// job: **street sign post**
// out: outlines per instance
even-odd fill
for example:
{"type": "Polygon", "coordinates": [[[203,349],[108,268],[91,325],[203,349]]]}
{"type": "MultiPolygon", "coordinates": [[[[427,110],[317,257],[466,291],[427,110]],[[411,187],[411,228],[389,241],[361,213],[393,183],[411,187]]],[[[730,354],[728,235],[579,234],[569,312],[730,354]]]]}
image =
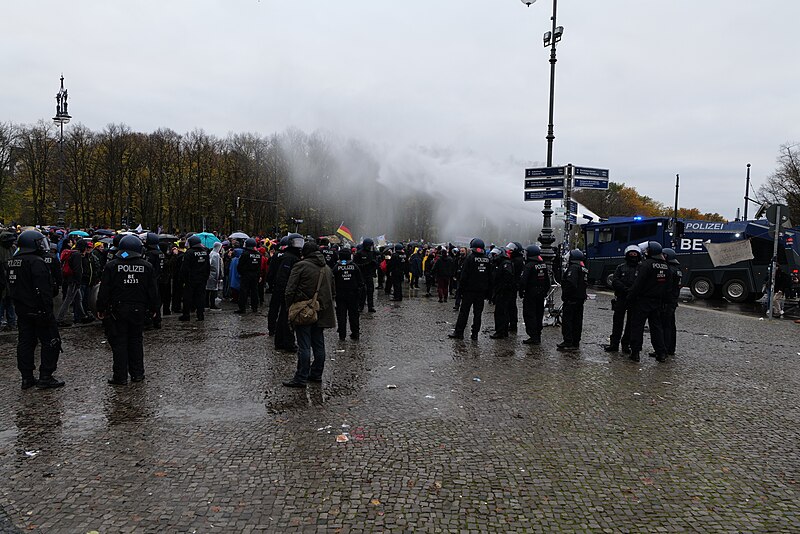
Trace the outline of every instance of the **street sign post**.
{"type": "Polygon", "coordinates": [[[562,176],[561,178],[547,178],[525,179],[525,190],[543,188],[563,188],[564,186],[565,180],[562,176]]]}
{"type": "Polygon", "coordinates": [[[560,167],[529,168],[525,169],[525,178],[535,178],[552,177],[565,176],[565,167],[562,166],[560,167]]]}
{"type": "Polygon", "coordinates": [[[578,203],[576,201],[570,200],[565,202],[566,206],[568,209],[569,213],[573,214],[577,214],[578,203]]]}
{"type": "Polygon", "coordinates": [[[533,201],[549,199],[564,199],[564,189],[554,189],[552,190],[543,190],[525,191],[525,201],[533,201]]]}
{"type": "Polygon", "coordinates": [[[597,179],[575,178],[573,182],[574,188],[580,188],[603,189],[608,189],[609,185],[608,180],[597,179]]]}
{"type": "Polygon", "coordinates": [[[574,176],[578,176],[591,177],[606,180],[606,182],[609,178],[609,169],[603,169],[584,167],[580,167],[576,166],[574,169],[574,176]]]}

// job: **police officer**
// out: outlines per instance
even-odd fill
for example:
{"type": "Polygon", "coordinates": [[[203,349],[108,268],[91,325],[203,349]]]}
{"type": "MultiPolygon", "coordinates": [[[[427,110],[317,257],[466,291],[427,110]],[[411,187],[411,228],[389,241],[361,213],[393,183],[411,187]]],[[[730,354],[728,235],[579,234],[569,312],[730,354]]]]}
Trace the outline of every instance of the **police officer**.
{"type": "Polygon", "coordinates": [[[484,242],[480,238],[473,238],[470,243],[471,251],[464,260],[459,279],[459,289],[461,300],[458,318],[453,332],[448,337],[455,339],[462,339],[471,307],[473,311],[473,320],[471,334],[472,340],[478,340],[481,324],[481,317],[484,306],[484,301],[490,293],[491,287],[489,258],[485,255],[484,242]]]}
{"type": "Polygon", "coordinates": [[[360,269],[351,259],[351,253],[349,249],[345,248],[338,252],[338,260],[333,270],[335,286],[335,300],[339,339],[344,341],[347,330],[347,319],[349,315],[351,336],[352,340],[358,340],[360,335],[359,312],[358,308],[360,300],[360,296],[364,290],[364,281],[360,269]]]}
{"type": "MultiPolygon", "coordinates": [[[[679,301],[681,286],[682,288],[682,271],[675,251],[671,248],[664,248],[663,253],[669,269],[669,280],[668,299],[664,306],[662,313],[662,326],[664,334],[664,344],[667,356],[674,356],[676,349],[676,325],[675,316],[679,301]]],[[[658,354],[652,353],[651,356],[657,357],[658,354]]]]}
{"type": "Polygon", "coordinates": [[[322,253],[326,263],[329,267],[329,268],[333,269],[337,263],[337,250],[330,245],[329,239],[324,237],[319,239],[318,243],[319,247],[319,251],[322,253]]]}
{"type": "Polygon", "coordinates": [[[203,246],[199,237],[192,235],[187,241],[188,248],[184,254],[180,268],[180,274],[183,284],[183,310],[179,320],[184,321],[190,320],[190,314],[193,308],[196,312],[198,322],[204,320],[205,293],[205,287],[210,271],[209,254],[207,249],[203,246]]]}
{"type": "Polygon", "coordinates": [[[542,260],[540,247],[536,245],[529,245],[526,249],[526,262],[523,269],[519,286],[519,295],[523,302],[523,318],[528,337],[522,344],[537,345],[541,343],[541,335],[543,324],[545,300],[550,288],[550,274],[547,264],[542,260]]]}
{"type": "Polygon", "coordinates": [[[509,242],[506,247],[509,252],[509,256],[514,268],[515,291],[514,298],[508,301],[509,332],[517,333],[518,328],[518,309],[516,297],[523,269],[525,264],[524,251],[521,243],[517,242],[509,242]]]}
{"type": "MultiPolygon", "coordinates": [[[[159,282],[162,271],[166,271],[166,256],[159,246],[159,240],[158,235],[152,232],[148,232],[145,239],[145,245],[144,258],[152,266],[154,276],[157,282],[157,292],[159,288],[159,282]]],[[[152,318],[153,327],[157,329],[161,328],[161,316],[160,307],[152,318]]],[[[160,293],[159,298],[160,301],[160,293]]]]}
{"type": "Polygon", "coordinates": [[[392,301],[403,301],[402,286],[403,282],[409,271],[408,262],[404,247],[401,243],[397,243],[394,248],[394,252],[388,264],[389,276],[392,288],[392,301]]]}
{"type": "Polygon", "coordinates": [[[492,285],[494,307],[495,331],[489,338],[494,339],[500,339],[507,338],[509,334],[509,326],[510,318],[509,309],[512,304],[516,307],[516,297],[518,286],[514,271],[514,266],[506,249],[496,249],[497,253],[494,258],[492,271],[493,281],[492,285]]]}
{"type": "Polygon", "coordinates": [[[246,308],[248,297],[250,298],[250,302],[251,308],[254,313],[258,312],[259,299],[258,291],[259,279],[262,257],[256,249],[257,244],[255,238],[249,238],[245,240],[243,253],[240,255],[236,269],[240,277],[240,287],[238,299],[238,309],[234,313],[242,314],[246,313],[246,308]]]}
{"type": "Polygon", "coordinates": [[[374,248],[374,241],[370,238],[365,238],[360,249],[355,255],[354,260],[355,265],[359,267],[364,284],[364,290],[359,305],[359,311],[363,311],[365,304],[369,312],[375,312],[374,303],[374,297],[375,285],[374,278],[378,269],[378,263],[374,248]]]}
{"type": "Polygon", "coordinates": [[[645,320],[648,323],[651,337],[651,341],[656,353],[657,360],[661,362],[666,361],[666,349],[664,342],[661,315],[663,307],[669,299],[669,268],[662,255],[662,245],[655,241],[649,241],[647,247],[647,258],[641,263],[635,279],[628,293],[628,300],[631,306],[631,352],[629,359],[635,362],[640,361],[640,353],[642,349],[645,320]]]}
{"type": "Polygon", "coordinates": [[[145,374],[143,360],[143,331],[146,316],[155,317],[160,306],[155,270],[151,263],[142,257],[143,247],[141,240],[134,235],[128,235],[121,240],[118,252],[113,260],[107,263],[103,273],[97,301],[98,317],[104,319],[113,353],[113,374],[107,383],[115,385],[126,385],[129,374],[133,382],[141,382],[145,374]]]}
{"type": "Polygon", "coordinates": [[[557,351],[572,351],[578,349],[581,341],[584,305],[587,298],[588,270],[584,265],[585,255],[581,250],[576,249],[569,252],[568,266],[562,278],[562,328],[563,342],[557,345],[557,351]]]}
{"type": "Polygon", "coordinates": [[[625,249],[624,262],[617,266],[612,277],[612,285],[615,296],[611,303],[613,314],[612,332],[610,338],[610,344],[604,347],[605,352],[618,352],[621,341],[623,353],[630,354],[631,311],[628,299],[628,292],[635,279],[641,259],[641,251],[637,245],[630,245],[625,249]]]}
{"type": "Polygon", "coordinates": [[[287,246],[282,257],[275,281],[276,285],[275,291],[282,297],[278,311],[275,335],[275,349],[290,352],[298,351],[295,339],[295,334],[288,320],[288,308],[285,297],[287,284],[293,267],[301,258],[302,249],[305,243],[304,237],[297,233],[292,233],[287,236],[287,246]]]}
{"type": "Polygon", "coordinates": [[[271,291],[271,297],[268,312],[268,336],[274,336],[276,331],[279,311],[285,300],[285,296],[276,286],[276,280],[277,274],[280,270],[280,265],[284,256],[284,252],[288,244],[288,236],[285,236],[280,239],[277,253],[270,262],[267,274],[267,282],[271,291]]]}
{"type": "Polygon", "coordinates": [[[7,263],[8,285],[9,292],[16,308],[18,329],[17,362],[22,378],[22,389],[27,389],[35,385],[40,388],[55,388],[63,386],[64,382],[54,377],[61,348],[61,341],[53,311],[53,281],[49,268],[43,258],[45,251],[45,236],[37,231],[29,230],[21,233],[17,241],[17,250],[7,263]],[[41,343],[41,361],[38,381],[34,378],[35,362],[34,353],[38,342],[41,343]]]}

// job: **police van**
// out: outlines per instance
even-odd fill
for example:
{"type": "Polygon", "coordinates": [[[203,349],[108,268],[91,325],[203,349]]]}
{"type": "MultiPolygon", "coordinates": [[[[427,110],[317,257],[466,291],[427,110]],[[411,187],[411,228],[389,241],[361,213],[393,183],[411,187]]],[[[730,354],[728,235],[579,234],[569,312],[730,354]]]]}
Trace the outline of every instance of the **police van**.
{"type": "MultiPolygon", "coordinates": [[[[723,297],[733,302],[756,301],[763,293],[764,282],[767,278],[774,245],[769,222],[765,220],[737,221],[728,223],[678,219],[673,227],[673,219],[666,217],[638,217],[612,217],[605,221],[589,223],[583,226],[590,281],[611,286],[611,277],[617,265],[624,260],[624,251],[627,246],[653,240],[675,249],[683,271],[683,282],[697,298],[723,297]],[[750,239],[753,258],[715,268],[704,243],[729,243],[750,239]]],[[[782,229],[778,249],[778,262],[789,274],[797,274],[800,267],[800,228],[782,229]]]]}

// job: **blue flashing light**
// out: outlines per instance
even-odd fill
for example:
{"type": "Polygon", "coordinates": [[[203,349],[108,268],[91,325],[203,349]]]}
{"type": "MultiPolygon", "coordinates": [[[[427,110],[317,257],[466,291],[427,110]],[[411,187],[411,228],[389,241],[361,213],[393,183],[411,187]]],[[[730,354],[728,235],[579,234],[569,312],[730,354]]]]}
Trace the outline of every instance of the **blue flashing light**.
{"type": "Polygon", "coordinates": [[[641,216],[634,216],[633,219],[635,221],[639,221],[643,220],[643,217],[641,216]]]}

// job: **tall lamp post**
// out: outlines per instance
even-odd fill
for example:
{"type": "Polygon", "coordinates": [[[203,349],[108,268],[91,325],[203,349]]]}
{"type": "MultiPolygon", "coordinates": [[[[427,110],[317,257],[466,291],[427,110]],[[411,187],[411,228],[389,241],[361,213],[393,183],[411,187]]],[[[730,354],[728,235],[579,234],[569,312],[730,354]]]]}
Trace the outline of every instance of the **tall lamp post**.
{"type": "Polygon", "coordinates": [[[56,114],[53,120],[60,128],[59,151],[60,162],[59,183],[59,194],[57,210],[57,224],[62,227],[65,225],[65,215],[64,182],[65,180],[64,171],[63,133],[64,129],[64,124],[69,123],[71,117],[68,113],[68,93],[64,86],[64,78],[62,73],[60,79],[61,85],[56,97],[56,114]]]}
{"type": "MultiPolygon", "coordinates": [[[[551,18],[552,28],[543,35],[543,43],[545,48],[550,48],[550,79],[548,132],[546,137],[547,141],[547,167],[553,167],[553,142],[555,138],[554,131],[554,105],[556,54],[556,45],[561,40],[564,30],[563,26],[557,26],[557,0],[553,0],[553,10],[551,18]]],[[[551,217],[553,213],[551,200],[544,201],[543,218],[543,225],[539,240],[542,246],[542,256],[545,261],[551,264],[555,254],[552,245],[554,241],[551,217]]],[[[521,0],[524,5],[530,7],[537,0],[521,0]]]]}

